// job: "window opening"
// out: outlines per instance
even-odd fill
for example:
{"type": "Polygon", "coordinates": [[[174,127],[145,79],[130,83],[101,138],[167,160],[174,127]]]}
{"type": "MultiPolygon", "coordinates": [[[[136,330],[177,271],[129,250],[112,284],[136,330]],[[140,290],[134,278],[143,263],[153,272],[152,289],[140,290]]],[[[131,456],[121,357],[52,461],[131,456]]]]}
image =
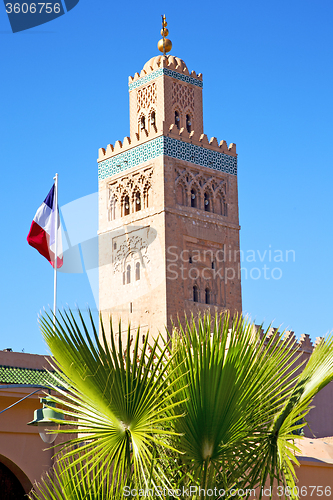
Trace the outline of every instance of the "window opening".
{"type": "Polygon", "coordinates": [[[210,211],[210,199],[208,194],[206,192],[204,195],[204,207],[205,211],[210,211]]]}
{"type": "Polygon", "coordinates": [[[177,111],[175,111],[175,123],[178,129],[180,128],[180,121],[179,112],[177,111]]]}
{"type": "Polygon", "coordinates": [[[209,288],[206,288],[205,291],[205,302],[206,304],[210,304],[210,292],[209,288]]]}
{"type": "Polygon", "coordinates": [[[135,199],[135,210],[136,212],[141,210],[141,197],[140,192],[136,192],[135,199]]]}
{"type": "Polygon", "coordinates": [[[136,275],[135,273],[136,277],[136,280],[140,280],[140,263],[138,262],[137,261],[135,271],[136,275]]]}
{"type": "Polygon", "coordinates": [[[192,207],[196,208],[197,206],[197,201],[196,192],[193,188],[191,191],[191,207],[192,207]]]}
{"type": "Polygon", "coordinates": [[[195,302],[199,302],[198,297],[199,299],[198,294],[199,296],[198,292],[198,288],[195,284],[193,287],[193,301],[195,302]]]}
{"type": "Polygon", "coordinates": [[[143,116],[142,115],[140,125],[140,129],[143,130],[146,128],[145,123],[145,117],[143,116]]]}
{"type": "Polygon", "coordinates": [[[130,211],[130,209],[129,196],[126,196],[124,200],[124,216],[129,215],[130,211]]]}
{"type": "Polygon", "coordinates": [[[191,119],[190,115],[187,114],[186,117],[186,127],[188,132],[190,133],[191,131],[191,119]]]}
{"type": "Polygon", "coordinates": [[[153,112],[151,113],[150,122],[153,127],[155,124],[155,112],[153,112]]]}
{"type": "Polygon", "coordinates": [[[127,265],[126,272],[126,281],[128,285],[131,281],[131,266],[129,265],[127,265]]]}

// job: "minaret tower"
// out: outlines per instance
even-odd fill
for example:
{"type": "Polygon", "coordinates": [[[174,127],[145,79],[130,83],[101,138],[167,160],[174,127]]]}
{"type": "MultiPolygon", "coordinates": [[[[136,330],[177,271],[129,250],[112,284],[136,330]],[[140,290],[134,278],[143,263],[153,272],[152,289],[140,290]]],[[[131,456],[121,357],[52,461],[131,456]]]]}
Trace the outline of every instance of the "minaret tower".
{"type": "Polygon", "coordinates": [[[130,136],[100,149],[98,160],[99,190],[99,282],[100,310],[103,316],[111,315],[116,323],[121,317],[125,331],[129,320],[134,331],[141,324],[142,341],[148,331],[153,335],[165,331],[165,326],[171,327],[171,320],[183,319],[184,312],[197,314],[208,309],[220,311],[241,312],[241,296],[236,146],[212,137],[209,141],[203,130],[202,75],[189,71],[183,60],[167,54],[171,49],[166,20],[163,15],[161,33],[163,37],[157,45],[163,54],[150,59],[140,72],[129,78],[130,118],[130,136]]]}

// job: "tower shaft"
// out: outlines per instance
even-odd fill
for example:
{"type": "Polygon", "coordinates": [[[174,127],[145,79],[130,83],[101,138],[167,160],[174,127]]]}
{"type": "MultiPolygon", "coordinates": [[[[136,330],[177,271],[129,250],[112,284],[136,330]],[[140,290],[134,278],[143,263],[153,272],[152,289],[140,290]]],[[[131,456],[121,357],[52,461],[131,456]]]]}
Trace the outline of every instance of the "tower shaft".
{"type": "Polygon", "coordinates": [[[236,146],[232,144],[228,147],[223,140],[219,145],[215,137],[209,141],[203,130],[202,95],[202,75],[189,72],[182,59],[171,56],[157,56],[146,63],[142,71],[129,79],[130,106],[130,137],[99,150],[99,274],[100,308],[103,317],[111,314],[115,321],[122,319],[124,332],[129,321],[134,332],[140,324],[143,338],[149,330],[152,335],[165,331],[165,326],[171,327],[171,321],[183,320],[185,314],[198,313],[207,310],[241,312],[241,296],[236,146]]]}

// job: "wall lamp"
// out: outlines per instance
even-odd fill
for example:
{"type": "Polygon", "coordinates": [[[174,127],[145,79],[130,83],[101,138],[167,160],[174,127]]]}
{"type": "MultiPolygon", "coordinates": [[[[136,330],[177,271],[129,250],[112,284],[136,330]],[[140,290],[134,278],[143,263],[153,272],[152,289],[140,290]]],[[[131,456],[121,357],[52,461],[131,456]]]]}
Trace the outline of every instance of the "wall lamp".
{"type": "MultiPolygon", "coordinates": [[[[34,411],[34,419],[26,425],[31,425],[38,426],[39,433],[42,440],[46,443],[50,444],[54,442],[58,434],[55,430],[59,430],[60,424],[53,421],[54,420],[64,420],[64,416],[56,410],[56,405],[51,396],[46,396],[40,399],[40,401],[43,405],[43,407],[34,411]]],[[[15,406],[27,398],[39,392],[43,389],[51,390],[44,386],[25,384],[9,384],[5,385],[1,385],[0,389],[19,388],[39,388],[37,389],[0,412],[0,414],[15,406]]]]}
{"type": "Polygon", "coordinates": [[[38,409],[34,411],[34,419],[26,425],[38,426],[38,430],[41,438],[44,442],[50,444],[54,442],[58,434],[56,431],[60,429],[60,424],[53,421],[54,420],[64,420],[63,414],[59,413],[55,408],[55,403],[50,396],[40,398],[40,402],[43,404],[43,408],[38,409]],[[48,431],[52,431],[51,433],[48,431]]]}

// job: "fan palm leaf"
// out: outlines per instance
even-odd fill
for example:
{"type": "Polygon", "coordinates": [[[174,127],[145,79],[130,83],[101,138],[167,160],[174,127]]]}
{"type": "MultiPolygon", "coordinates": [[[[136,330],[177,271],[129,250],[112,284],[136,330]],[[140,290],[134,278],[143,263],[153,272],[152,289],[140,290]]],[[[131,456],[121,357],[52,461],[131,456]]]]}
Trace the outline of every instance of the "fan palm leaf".
{"type": "Polygon", "coordinates": [[[84,462],[74,463],[74,459],[61,457],[57,461],[51,472],[47,473],[40,483],[37,483],[28,496],[30,500],[105,500],[113,498],[109,474],[105,478],[103,473],[96,471],[96,468],[92,469],[89,474],[82,474],[82,467],[84,467],[84,462]]]}
{"type": "Polygon", "coordinates": [[[41,320],[41,327],[46,341],[55,358],[61,385],[67,384],[55,400],[63,406],[69,429],[61,431],[71,433],[79,428],[79,435],[65,444],[66,459],[60,471],[58,481],[73,482],[75,491],[80,493],[81,483],[90,491],[105,491],[105,498],[121,498],[124,487],[130,485],[137,490],[162,485],[173,490],[191,485],[205,489],[217,487],[227,493],[232,488],[259,488],[258,495],[262,497],[262,487],[275,482],[293,487],[297,462],[295,455],[294,434],[304,424],[300,422],[306,415],[316,393],[333,379],[333,337],[329,338],[316,347],[305,368],[301,372],[298,351],[292,340],[276,331],[268,337],[243,318],[230,319],[229,314],[191,318],[171,332],[172,344],[166,345],[158,338],[149,347],[147,335],[143,345],[139,347],[139,331],[132,342],[130,329],[124,344],[119,326],[118,342],[111,322],[109,344],[102,323],[99,336],[91,317],[90,330],[79,312],[80,326],[72,312],[61,314],[54,329],[52,318],[46,315],[41,320]],[[99,487],[89,485],[93,477],[99,487]]]}
{"type": "MultiPolygon", "coordinates": [[[[74,428],[79,430],[79,435],[67,443],[66,457],[71,459],[72,468],[84,463],[84,467],[80,471],[80,475],[87,479],[92,472],[107,477],[112,468],[110,488],[113,492],[113,498],[120,497],[125,484],[132,484],[145,488],[159,479],[156,467],[152,468],[155,446],[168,447],[167,439],[174,434],[171,424],[178,416],[175,411],[174,395],[179,391],[179,381],[170,368],[171,359],[166,358],[166,346],[160,347],[158,338],[149,347],[148,336],[139,350],[139,330],[136,335],[133,344],[130,329],[128,329],[127,340],[123,346],[120,324],[117,345],[113,328],[110,323],[110,344],[107,343],[104,327],[101,322],[101,340],[90,315],[91,336],[88,328],[80,312],[81,330],[72,312],[65,312],[61,316],[54,329],[51,316],[45,315],[40,321],[43,335],[56,361],[55,367],[62,380],[62,385],[67,384],[64,390],[57,390],[61,394],[53,399],[64,407],[63,412],[66,416],[67,429],[59,432],[72,433],[74,428]],[[76,454],[79,445],[81,454],[76,454]]],[[[58,385],[55,378],[54,389],[58,385]]]]}
{"type": "Polygon", "coordinates": [[[229,316],[211,318],[207,314],[196,322],[193,317],[184,328],[179,324],[174,336],[174,349],[176,353],[173,362],[176,368],[174,375],[178,377],[183,373],[184,390],[177,395],[184,401],[179,406],[185,416],[175,422],[177,448],[184,453],[179,465],[187,470],[189,476],[183,475],[183,485],[192,481],[203,489],[218,487],[226,491],[235,486],[246,488],[263,487],[269,479],[272,486],[274,481],[293,487],[295,474],[294,465],[298,463],[295,457],[294,432],[301,426],[299,422],[309,410],[309,405],[315,394],[333,379],[333,347],[331,339],[316,348],[303,372],[299,375],[299,354],[292,341],[276,331],[267,341],[267,334],[261,338],[253,326],[242,318],[235,318],[231,324],[229,316]]]}

